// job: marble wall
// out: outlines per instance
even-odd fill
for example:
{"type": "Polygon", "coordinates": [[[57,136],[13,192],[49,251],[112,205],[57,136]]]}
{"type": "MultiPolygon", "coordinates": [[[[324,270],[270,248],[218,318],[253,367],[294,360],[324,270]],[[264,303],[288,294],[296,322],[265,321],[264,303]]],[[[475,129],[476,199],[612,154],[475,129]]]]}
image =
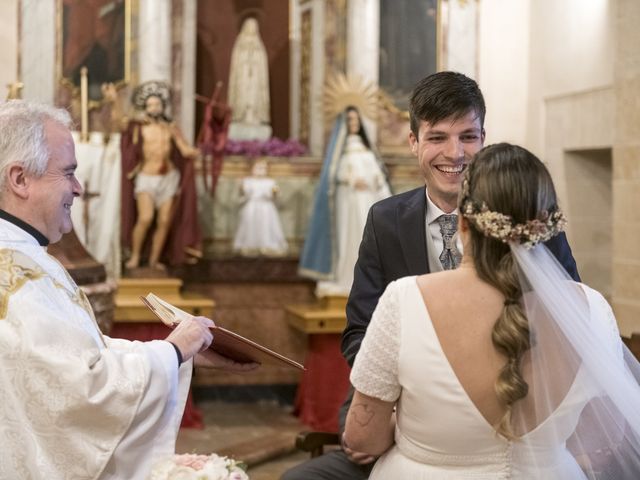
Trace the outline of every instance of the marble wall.
{"type": "Polygon", "coordinates": [[[640,22],[640,3],[635,0],[618,0],[615,22],[616,40],[617,47],[615,57],[614,77],[615,99],[613,166],[613,202],[612,207],[613,239],[612,296],[614,309],[622,332],[628,334],[632,332],[640,332],[640,250],[639,246],[640,232],[640,48],[640,31],[637,27],[640,22]]]}
{"type": "Polygon", "coordinates": [[[19,72],[20,80],[24,83],[23,98],[52,104],[55,96],[56,68],[55,63],[56,51],[56,3],[52,1],[46,2],[35,0],[24,0],[20,3],[19,48],[19,72]]]}
{"type": "Polygon", "coordinates": [[[636,27],[640,20],[640,3],[634,0],[618,0],[615,12],[615,49],[612,85],[547,98],[545,102],[545,156],[555,180],[561,203],[567,212],[570,224],[568,233],[583,280],[601,291],[611,301],[622,335],[640,332],[640,251],[638,244],[640,233],[640,51],[637,47],[640,35],[636,27]]]}
{"type": "Polygon", "coordinates": [[[561,207],[569,219],[567,234],[583,281],[602,292],[607,298],[611,300],[612,280],[611,250],[612,246],[612,173],[611,150],[613,144],[614,88],[607,87],[548,98],[545,104],[546,147],[543,157],[554,179],[561,207]]]}

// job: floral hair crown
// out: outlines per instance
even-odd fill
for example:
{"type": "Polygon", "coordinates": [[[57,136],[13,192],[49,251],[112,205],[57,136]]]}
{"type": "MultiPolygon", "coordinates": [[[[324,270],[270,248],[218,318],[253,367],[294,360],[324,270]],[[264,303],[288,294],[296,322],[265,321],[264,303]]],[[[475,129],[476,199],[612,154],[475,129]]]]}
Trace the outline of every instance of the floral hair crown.
{"type": "Polygon", "coordinates": [[[479,204],[468,197],[468,180],[464,180],[463,193],[465,198],[462,205],[462,215],[473,223],[476,228],[486,236],[491,237],[505,243],[513,242],[521,245],[528,249],[532,248],[540,242],[545,242],[564,230],[567,221],[562,211],[558,209],[553,212],[543,211],[540,217],[523,223],[514,224],[511,217],[498,212],[491,211],[485,202],[479,204]]]}

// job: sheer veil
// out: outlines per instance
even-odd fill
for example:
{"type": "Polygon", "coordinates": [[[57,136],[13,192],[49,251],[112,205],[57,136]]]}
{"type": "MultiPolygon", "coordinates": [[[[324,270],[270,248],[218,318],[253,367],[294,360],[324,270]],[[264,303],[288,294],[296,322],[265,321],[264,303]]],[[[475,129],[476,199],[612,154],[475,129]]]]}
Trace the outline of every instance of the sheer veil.
{"type": "Polygon", "coordinates": [[[544,478],[544,470],[549,464],[560,460],[550,446],[565,443],[576,462],[567,459],[575,468],[567,478],[610,479],[640,479],[640,365],[621,341],[613,313],[604,298],[595,290],[571,280],[563,268],[542,243],[530,249],[516,243],[510,243],[512,254],[517,265],[523,294],[522,305],[528,320],[530,335],[530,349],[523,355],[521,369],[528,386],[528,394],[512,406],[512,427],[517,439],[512,442],[513,465],[528,465],[525,470],[539,472],[539,478],[544,478]]]}

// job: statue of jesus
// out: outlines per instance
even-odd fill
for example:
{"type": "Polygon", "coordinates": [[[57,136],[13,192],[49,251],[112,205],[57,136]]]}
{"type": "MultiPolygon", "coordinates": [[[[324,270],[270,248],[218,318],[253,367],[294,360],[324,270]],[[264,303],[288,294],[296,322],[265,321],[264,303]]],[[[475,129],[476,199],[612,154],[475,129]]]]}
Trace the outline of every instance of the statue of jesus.
{"type": "Polygon", "coordinates": [[[165,269],[160,261],[163,256],[173,265],[187,262],[190,256],[199,256],[201,234],[198,219],[193,160],[201,153],[185,140],[176,124],[171,121],[166,112],[170,98],[170,88],[165,82],[151,81],[140,85],[133,91],[132,102],[142,113],[141,117],[127,122],[121,136],[122,166],[122,225],[121,234],[123,247],[130,247],[130,256],[126,264],[127,269],[135,268],[140,265],[147,236],[155,219],[155,228],[151,237],[148,263],[151,268],[165,269]]]}

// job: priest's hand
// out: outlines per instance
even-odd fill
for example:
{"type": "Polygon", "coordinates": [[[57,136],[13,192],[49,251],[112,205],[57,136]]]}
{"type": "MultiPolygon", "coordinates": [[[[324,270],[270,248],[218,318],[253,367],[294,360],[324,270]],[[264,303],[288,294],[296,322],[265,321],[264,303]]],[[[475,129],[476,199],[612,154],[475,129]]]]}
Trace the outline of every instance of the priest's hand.
{"type": "Polygon", "coordinates": [[[194,366],[197,367],[212,368],[224,370],[229,372],[240,373],[254,370],[260,366],[260,364],[253,362],[245,363],[241,363],[219,354],[211,349],[207,349],[199,353],[194,359],[194,366]]]}
{"type": "Polygon", "coordinates": [[[214,338],[210,328],[215,325],[213,321],[205,317],[199,317],[193,317],[181,321],[166,339],[166,341],[173,343],[179,350],[182,356],[182,360],[186,361],[192,358],[199,352],[208,348],[214,338]]]}

